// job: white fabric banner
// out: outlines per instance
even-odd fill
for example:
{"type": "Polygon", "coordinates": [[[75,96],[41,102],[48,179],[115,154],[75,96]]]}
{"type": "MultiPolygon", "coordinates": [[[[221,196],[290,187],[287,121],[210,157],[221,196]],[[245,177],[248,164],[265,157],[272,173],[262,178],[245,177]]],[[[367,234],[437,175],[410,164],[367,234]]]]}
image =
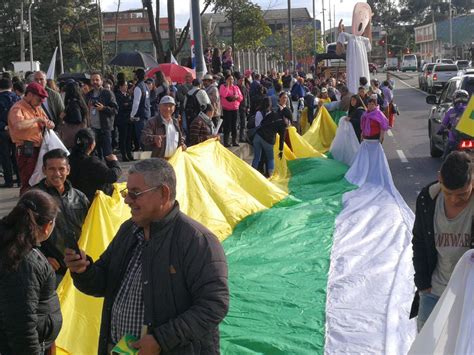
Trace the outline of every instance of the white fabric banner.
{"type": "Polygon", "coordinates": [[[446,288],[430,316],[424,325],[421,331],[416,338],[409,352],[410,355],[433,354],[444,354],[465,355],[474,353],[474,339],[473,335],[474,329],[474,250],[468,250],[459,261],[456,266],[446,288]]]}
{"type": "Polygon", "coordinates": [[[344,207],[336,221],[328,282],[326,312],[326,335],[325,354],[406,354],[416,334],[416,321],[408,319],[415,290],[413,279],[412,249],[411,244],[414,215],[394,186],[386,158],[381,145],[377,142],[364,141],[346,177],[348,181],[361,187],[359,189],[346,193],[343,198],[344,207]]]}
{"type": "Polygon", "coordinates": [[[360,145],[352,125],[349,121],[346,121],[346,116],[340,118],[338,127],[336,133],[336,135],[331,145],[330,150],[331,153],[334,158],[335,159],[344,163],[350,167],[360,147],[360,145]]]}
{"type": "Polygon", "coordinates": [[[55,78],[55,74],[56,58],[58,47],[56,47],[51,60],[46,76],[47,79],[53,79],[55,78]]]}

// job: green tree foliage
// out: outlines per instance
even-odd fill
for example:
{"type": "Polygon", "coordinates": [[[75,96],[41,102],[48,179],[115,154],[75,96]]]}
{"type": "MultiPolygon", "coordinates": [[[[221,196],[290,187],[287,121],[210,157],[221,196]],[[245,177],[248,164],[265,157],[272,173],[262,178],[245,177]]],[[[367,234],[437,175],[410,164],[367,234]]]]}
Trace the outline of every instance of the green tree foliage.
{"type": "MultiPolygon", "coordinates": [[[[58,24],[61,28],[65,71],[78,70],[91,70],[100,69],[101,60],[100,55],[100,39],[96,5],[89,0],[36,0],[31,8],[33,45],[34,60],[40,61],[42,69],[47,69],[54,49],[59,44],[58,24]]],[[[0,4],[0,17],[1,29],[0,44],[2,48],[0,59],[1,65],[8,68],[11,62],[20,60],[20,17],[21,1],[15,0],[2,0],[0,4]]],[[[31,2],[24,0],[25,59],[29,61],[28,22],[28,7],[31,2]]]]}
{"type": "Polygon", "coordinates": [[[272,34],[270,29],[264,20],[261,8],[257,5],[250,2],[245,2],[240,8],[236,10],[237,14],[235,22],[235,44],[238,48],[247,49],[254,49],[262,46],[265,39],[272,34]]]}
{"type": "Polygon", "coordinates": [[[261,8],[257,5],[248,0],[215,0],[213,4],[213,10],[215,13],[220,12],[224,13],[226,17],[232,25],[232,38],[231,43],[232,47],[247,48],[255,48],[261,46],[263,42],[271,33],[270,29],[263,19],[263,14],[261,8]]]}
{"type": "MultiPolygon", "coordinates": [[[[293,29],[292,33],[293,47],[293,52],[297,59],[310,57],[315,55],[314,50],[314,28],[311,26],[307,26],[293,29]]],[[[280,57],[289,58],[288,37],[288,28],[284,26],[284,28],[276,32],[267,40],[270,47],[274,48],[275,52],[279,54],[280,57]]],[[[316,49],[319,54],[325,52],[325,48],[322,46],[320,41],[317,41],[317,45],[316,49]]],[[[320,38],[320,33],[318,30],[317,34],[317,38],[320,38]]]]}

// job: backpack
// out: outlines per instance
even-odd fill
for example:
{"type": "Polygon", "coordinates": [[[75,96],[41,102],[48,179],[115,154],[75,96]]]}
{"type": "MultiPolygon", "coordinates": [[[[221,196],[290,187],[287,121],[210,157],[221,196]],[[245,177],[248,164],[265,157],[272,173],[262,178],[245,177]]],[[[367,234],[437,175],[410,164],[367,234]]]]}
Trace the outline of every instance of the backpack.
{"type": "Polygon", "coordinates": [[[190,122],[196,117],[197,117],[201,110],[200,104],[197,98],[197,94],[200,90],[200,89],[195,91],[192,95],[187,94],[186,97],[186,102],[184,110],[186,117],[187,121],[190,122]]]}
{"type": "Polygon", "coordinates": [[[0,122],[3,122],[6,126],[8,123],[8,114],[11,108],[16,102],[20,100],[20,98],[13,95],[9,95],[3,94],[4,95],[0,95],[0,122]]]}

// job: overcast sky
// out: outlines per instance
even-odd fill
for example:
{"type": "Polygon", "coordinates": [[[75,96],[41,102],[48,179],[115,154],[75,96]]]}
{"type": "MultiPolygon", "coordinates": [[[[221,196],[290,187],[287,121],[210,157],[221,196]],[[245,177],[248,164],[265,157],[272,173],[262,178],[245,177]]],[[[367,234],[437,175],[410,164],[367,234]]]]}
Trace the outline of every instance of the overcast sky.
{"type": "MultiPolygon", "coordinates": [[[[342,18],[346,26],[351,24],[352,13],[354,5],[359,1],[355,0],[331,0],[331,18],[335,17],[332,13],[335,5],[336,11],[336,24],[342,18]]],[[[189,17],[189,1],[180,0],[175,1],[176,23],[176,27],[184,27],[189,17]]],[[[287,0],[252,0],[261,6],[263,10],[270,9],[283,9],[287,8],[288,4],[287,0]]],[[[142,0],[121,0],[121,10],[134,9],[142,7],[142,0]]],[[[307,7],[312,17],[312,0],[292,0],[291,4],[293,8],[300,7],[307,7]]],[[[117,11],[117,0],[100,0],[104,11],[117,11]]],[[[322,22],[322,16],[321,12],[323,0],[315,0],[316,4],[316,18],[322,22]]],[[[166,0],[161,0],[161,17],[166,17],[166,0]]],[[[326,8],[326,29],[329,28],[328,16],[329,0],[324,0],[324,5],[326,8]]],[[[204,2],[201,0],[201,4],[204,2]]]]}

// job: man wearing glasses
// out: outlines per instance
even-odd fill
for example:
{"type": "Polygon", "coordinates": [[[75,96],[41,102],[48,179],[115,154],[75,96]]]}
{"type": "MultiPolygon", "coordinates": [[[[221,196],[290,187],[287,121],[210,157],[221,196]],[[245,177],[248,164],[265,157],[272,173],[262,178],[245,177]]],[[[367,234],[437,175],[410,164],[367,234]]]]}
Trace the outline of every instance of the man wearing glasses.
{"type": "Polygon", "coordinates": [[[126,335],[133,335],[141,340],[133,344],[142,355],[164,352],[181,353],[219,353],[219,336],[218,325],[228,312],[229,292],[227,284],[227,264],[223,249],[217,238],[203,226],[181,213],[176,197],[176,177],[172,166],[164,159],[149,159],[138,162],[130,169],[126,189],[121,192],[131,209],[132,218],[124,223],[107,249],[95,263],[82,250],[80,255],[67,248],[65,260],[77,288],[86,294],[105,298],[103,310],[98,354],[105,355],[126,335]]]}

